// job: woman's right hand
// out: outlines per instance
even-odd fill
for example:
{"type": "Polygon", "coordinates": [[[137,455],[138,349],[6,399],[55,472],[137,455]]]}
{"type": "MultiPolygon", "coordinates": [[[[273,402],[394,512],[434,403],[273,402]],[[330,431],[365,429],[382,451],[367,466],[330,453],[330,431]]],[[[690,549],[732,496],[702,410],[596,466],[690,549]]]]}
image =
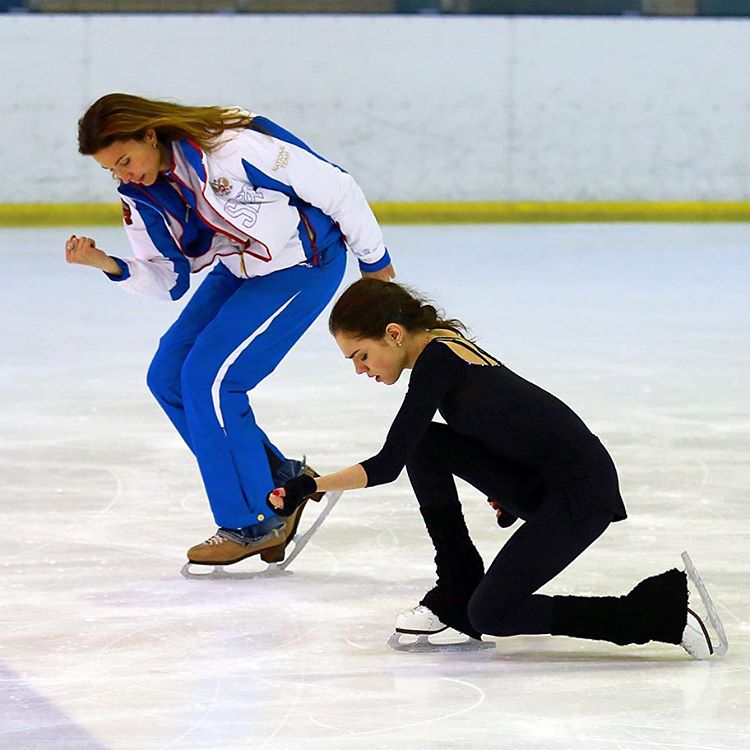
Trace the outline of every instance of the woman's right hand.
{"type": "Polygon", "coordinates": [[[376,272],[362,272],[362,278],[375,278],[384,281],[389,281],[395,277],[395,270],[392,264],[390,264],[376,272]]]}
{"type": "Polygon", "coordinates": [[[66,257],[66,261],[71,264],[77,264],[92,267],[106,272],[112,275],[120,275],[122,272],[118,264],[102,250],[97,247],[95,241],[91,238],[83,236],[79,237],[75,235],[71,235],[67,240],[65,245],[66,257]]]}

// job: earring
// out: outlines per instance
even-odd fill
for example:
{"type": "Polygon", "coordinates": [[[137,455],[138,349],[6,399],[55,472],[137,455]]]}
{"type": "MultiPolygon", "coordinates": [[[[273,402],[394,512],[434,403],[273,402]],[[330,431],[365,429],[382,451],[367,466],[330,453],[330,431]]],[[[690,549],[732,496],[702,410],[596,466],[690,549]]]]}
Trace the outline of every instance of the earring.
{"type": "Polygon", "coordinates": [[[154,149],[158,149],[158,144],[155,140],[152,144],[152,146],[154,149]]]}
{"type": "Polygon", "coordinates": [[[398,347],[402,347],[402,341],[400,340],[396,342],[396,346],[398,347]]]}

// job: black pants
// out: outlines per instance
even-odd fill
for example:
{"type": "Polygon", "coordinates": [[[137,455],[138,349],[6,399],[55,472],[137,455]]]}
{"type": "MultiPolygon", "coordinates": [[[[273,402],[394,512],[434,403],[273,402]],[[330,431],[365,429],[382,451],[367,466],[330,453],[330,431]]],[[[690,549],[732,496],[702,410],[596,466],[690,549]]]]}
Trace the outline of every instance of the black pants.
{"type": "Polygon", "coordinates": [[[406,467],[423,517],[436,550],[437,586],[422,600],[444,623],[475,637],[480,633],[502,636],[551,633],[609,640],[619,643],[644,642],[653,638],[678,643],[687,615],[687,586],[682,573],[646,586],[646,596],[632,597],[553,597],[534,593],[561,572],[603,533],[613,518],[610,511],[593,511],[580,520],[573,520],[561,489],[545,486],[539,477],[524,469],[504,461],[476,441],[459,435],[446,425],[433,422],[406,467]],[[499,503],[504,509],[525,520],[500,551],[484,576],[481,559],[468,533],[453,476],[458,476],[499,503]],[[665,595],[671,606],[665,606],[665,595]]]}

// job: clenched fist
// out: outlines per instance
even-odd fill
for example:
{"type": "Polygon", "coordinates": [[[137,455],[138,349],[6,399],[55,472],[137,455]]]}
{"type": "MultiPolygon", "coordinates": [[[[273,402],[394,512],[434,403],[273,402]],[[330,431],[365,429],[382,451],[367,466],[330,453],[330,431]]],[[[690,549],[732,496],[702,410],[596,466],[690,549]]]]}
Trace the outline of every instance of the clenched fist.
{"type": "Polygon", "coordinates": [[[102,250],[96,247],[96,243],[92,238],[86,237],[79,237],[75,235],[71,235],[66,242],[65,248],[66,252],[66,261],[72,264],[76,264],[93,267],[116,276],[121,275],[122,272],[118,264],[102,250]]]}

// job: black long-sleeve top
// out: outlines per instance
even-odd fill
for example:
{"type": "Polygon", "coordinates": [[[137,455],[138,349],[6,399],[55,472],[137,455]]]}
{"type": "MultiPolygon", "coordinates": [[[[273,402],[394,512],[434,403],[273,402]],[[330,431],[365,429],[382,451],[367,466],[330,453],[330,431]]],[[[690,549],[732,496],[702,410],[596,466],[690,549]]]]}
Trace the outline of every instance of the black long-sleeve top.
{"type": "Polygon", "coordinates": [[[416,360],[404,401],[390,428],[384,445],[378,454],[361,463],[367,475],[367,487],[394,481],[406,465],[412,452],[422,439],[436,412],[440,413],[450,427],[456,432],[479,441],[501,459],[527,468],[541,477],[547,485],[558,487],[564,491],[574,516],[584,515],[589,507],[612,511],[613,520],[624,519],[626,515],[613,462],[601,442],[569,407],[556,397],[521,377],[473,345],[463,344],[479,352],[487,364],[472,364],[454,352],[444,341],[457,345],[462,339],[435,338],[431,340],[416,360]]]}

